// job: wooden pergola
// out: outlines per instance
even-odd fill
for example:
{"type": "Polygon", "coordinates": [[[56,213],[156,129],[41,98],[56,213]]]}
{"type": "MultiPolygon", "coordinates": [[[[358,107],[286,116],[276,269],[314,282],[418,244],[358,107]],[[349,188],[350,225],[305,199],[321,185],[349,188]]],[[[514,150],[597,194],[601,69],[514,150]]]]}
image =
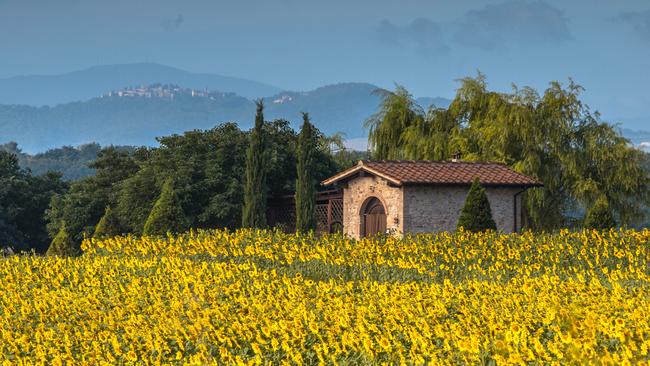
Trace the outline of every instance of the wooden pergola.
{"type": "MultiPolygon", "coordinates": [[[[333,189],[316,193],[315,217],[317,222],[316,233],[328,233],[341,232],[343,227],[343,195],[341,189],[333,189]]],[[[286,195],[276,199],[270,200],[267,215],[267,221],[269,226],[282,229],[287,232],[291,232],[295,231],[295,199],[293,195],[286,195]]]]}

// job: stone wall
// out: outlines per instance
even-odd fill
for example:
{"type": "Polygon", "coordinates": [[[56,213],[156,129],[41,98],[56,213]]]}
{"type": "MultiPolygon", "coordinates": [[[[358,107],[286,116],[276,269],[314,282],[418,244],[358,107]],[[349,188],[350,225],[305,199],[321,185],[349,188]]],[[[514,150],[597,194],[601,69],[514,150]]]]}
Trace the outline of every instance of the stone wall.
{"type": "MultiPolygon", "coordinates": [[[[384,179],[369,175],[349,180],[343,191],[343,216],[344,234],[358,239],[361,235],[361,210],[364,203],[372,197],[376,197],[383,203],[387,217],[387,229],[393,229],[398,236],[404,233],[423,233],[445,231],[455,231],[458,218],[470,186],[441,186],[409,185],[402,187],[392,187],[384,179]]],[[[515,194],[521,191],[519,187],[507,188],[486,187],[486,192],[498,230],[508,233],[515,231],[515,194]]],[[[521,194],[517,198],[517,230],[521,229],[521,194]]]]}
{"type": "MultiPolygon", "coordinates": [[[[419,233],[442,231],[454,231],[469,188],[462,186],[405,186],[404,191],[404,232],[419,233]]],[[[513,231],[515,222],[514,203],[515,194],[522,190],[518,188],[500,188],[486,187],[486,193],[492,210],[492,214],[498,230],[508,233],[513,231]]],[[[521,202],[519,194],[517,198],[517,231],[521,226],[521,202]]]]}
{"type": "Polygon", "coordinates": [[[343,190],[343,217],[344,233],[349,236],[356,238],[360,238],[361,214],[361,207],[370,197],[376,197],[383,203],[387,218],[387,229],[393,229],[400,236],[403,232],[403,196],[401,187],[391,187],[386,180],[372,176],[366,176],[350,180],[343,190]]]}

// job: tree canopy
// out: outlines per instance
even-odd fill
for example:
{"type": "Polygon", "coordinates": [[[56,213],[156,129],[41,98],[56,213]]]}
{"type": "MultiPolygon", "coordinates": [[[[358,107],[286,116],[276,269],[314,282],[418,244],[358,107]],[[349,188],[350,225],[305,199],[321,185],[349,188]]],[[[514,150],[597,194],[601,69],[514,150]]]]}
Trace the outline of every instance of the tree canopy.
{"type": "Polygon", "coordinates": [[[34,177],[29,171],[20,169],[16,155],[0,150],[0,248],[11,247],[14,252],[34,250],[40,253],[45,252],[50,241],[45,226],[46,222],[45,214],[52,197],[65,191],[66,185],[61,179],[61,174],[49,173],[34,177]]]}
{"type": "MultiPolygon", "coordinates": [[[[60,192],[52,200],[47,216],[50,237],[55,238],[65,220],[67,233],[75,244],[79,245],[83,239],[93,235],[108,206],[122,233],[143,234],[145,224],[161,194],[164,184],[169,178],[173,178],[173,191],[187,221],[185,227],[200,228],[236,228],[241,226],[246,159],[246,153],[250,140],[251,131],[243,131],[234,123],[225,123],[209,130],[199,130],[158,138],[160,146],[153,148],[140,148],[127,151],[108,148],[100,150],[98,158],[92,165],[97,175],[72,182],[66,193],[60,192]]],[[[298,135],[285,120],[264,121],[263,127],[266,144],[266,159],[265,169],[267,177],[268,198],[282,198],[295,192],[298,135]]],[[[313,134],[317,140],[313,170],[313,178],[317,181],[327,178],[343,168],[336,163],[347,159],[337,159],[339,151],[331,142],[332,138],[323,136],[314,126],[313,134]]]]}
{"type": "Polygon", "coordinates": [[[528,190],[523,197],[525,213],[532,229],[551,229],[570,225],[572,216],[590,206],[591,202],[602,195],[606,197],[616,218],[622,225],[634,225],[643,221],[644,208],[650,201],[650,181],[645,167],[645,154],[632,146],[629,141],[622,137],[616,127],[601,120],[598,112],[592,112],[580,99],[583,88],[571,80],[565,85],[555,81],[541,94],[529,87],[519,88],[514,85],[511,93],[501,93],[489,90],[485,76],[479,73],[476,77],[462,79],[454,99],[447,109],[432,107],[425,112],[415,102],[411,95],[399,85],[394,92],[382,91],[383,99],[378,112],[365,122],[369,132],[369,143],[375,159],[408,159],[447,160],[458,151],[466,161],[487,161],[504,163],[519,172],[541,180],[544,184],[543,188],[528,190]]]}
{"type": "Polygon", "coordinates": [[[50,203],[50,207],[46,214],[48,223],[47,227],[50,237],[54,238],[60,231],[62,223],[66,222],[66,230],[72,241],[78,244],[85,238],[91,237],[95,231],[95,227],[104,214],[107,206],[112,205],[121,183],[137,172],[138,168],[132,156],[127,152],[112,147],[102,149],[98,154],[98,158],[89,165],[97,172],[94,176],[84,178],[71,184],[69,190],[63,194],[54,195],[50,203]]]}

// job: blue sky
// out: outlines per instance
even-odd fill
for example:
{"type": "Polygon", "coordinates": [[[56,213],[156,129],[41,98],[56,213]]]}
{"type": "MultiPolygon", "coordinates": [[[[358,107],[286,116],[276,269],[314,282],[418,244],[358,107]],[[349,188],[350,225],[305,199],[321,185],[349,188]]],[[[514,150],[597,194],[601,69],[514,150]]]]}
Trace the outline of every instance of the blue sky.
{"type": "Polygon", "coordinates": [[[569,76],[587,89],[584,98],[592,108],[601,111],[605,119],[639,129],[650,129],[650,71],[650,2],[646,0],[608,1],[603,0],[547,1],[513,0],[509,1],[339,0],[211,0],[180,1],[174,0],[0,0],[0,78],[28,74],[51,74],[77,70],[94,65],[137,62],[156,62],[196,72],[208,72],[257,80],[292,90],[307,90],[327,84],[346,81],[365,81],[387,88],[398,82],[418,96],[437,96],[452,97],[457,86],[455,79],[474,74],[478,68],[486,74],[491,88],[507,91],[512,83],[543,89],[550,80],[566,80],[569,76]]]}

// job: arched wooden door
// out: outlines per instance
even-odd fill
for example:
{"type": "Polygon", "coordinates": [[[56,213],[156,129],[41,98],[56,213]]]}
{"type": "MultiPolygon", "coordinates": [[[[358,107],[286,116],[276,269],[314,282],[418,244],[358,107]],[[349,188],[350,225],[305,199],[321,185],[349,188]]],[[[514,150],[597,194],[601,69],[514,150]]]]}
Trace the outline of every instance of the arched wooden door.
{"type": "Polygon", "coordinates": [[[386,212],[383,205],[379,199],[374,197],[367,201],[363,208],[361,220],[362,227],[361,233],[363,237],[373,236],[380,233],[385,233],[387,225],[386,220],[386,212]]]}

